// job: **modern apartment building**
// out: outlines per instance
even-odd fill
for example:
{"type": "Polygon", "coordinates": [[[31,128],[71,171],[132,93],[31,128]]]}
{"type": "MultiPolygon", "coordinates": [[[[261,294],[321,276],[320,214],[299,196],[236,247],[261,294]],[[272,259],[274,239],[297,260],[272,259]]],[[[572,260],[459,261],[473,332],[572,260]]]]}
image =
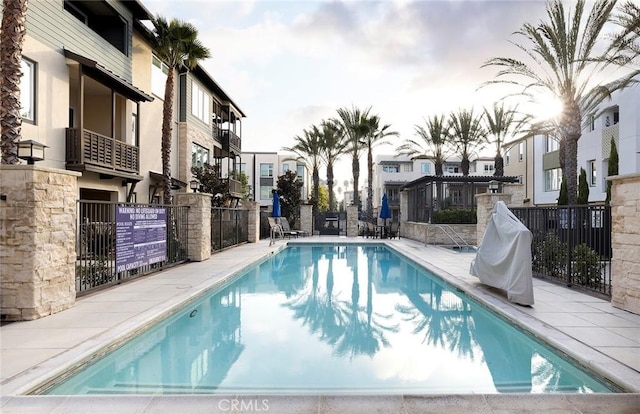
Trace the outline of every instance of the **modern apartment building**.
{"type": "MultiPolygon", "coordinates": [[[[150,202],[162,200],[161,186],[162,170],[160,147],[164,82],[169,69],[154,55],[150,40],[151,33],[145,24],[152,16],[140,1],[92,0],[29,1],[26,26],[27,33],[23,48],[23,72],[21,96],[24,109],[22,133],[23,139],[31,139],[46,145],[45,158],[38,165],[81,172],[78,199],[150,202]]],[[[186,182],[191,178],[190,167],[204,160],[228,166],[224,173],[228,177],[240,155],[240,120],[245,115],[201,66],[194,71],[176,74],[175,104],[171,158],[172,188],[176,191],[186,191],[186,182]]]]}
{"type": "MultiPolygon", "coordinates": [[[[585,170],[589,187],[589,203],[603,203],[606,198],[606,180],[612,139],[616,142],[619,156],[619,175],[640,173],[640,86],[633,86],[614,93],[610,99],[603,102],[595,112],[587,116],[578,145],[578,174],[581,167],[585,170]]],[[[529,201],[534,205],[556,205],[563,173],[560,168],[559,143],[555,138],[545,135],[536,135],[505,144],[505,175],[520,176],[525,187],[525,201],[529,201]]]]}
{"type": "Polygon", "coordinates": [[[295,171],[298,177],[302,180],[303,184],[301,191],[301,200],[307,200],[311,190],[311,177],[306,163],[297,160],[295,154],[272,152],[242,152],[239,170],[246,174],[250,187],[250,191],[255,201],[260,203],[261,208],[268,208],[272,203],[272,190],[277,187],[277,181],[279,176],[284,175],[287,171],[291,170],[295,171]]]}

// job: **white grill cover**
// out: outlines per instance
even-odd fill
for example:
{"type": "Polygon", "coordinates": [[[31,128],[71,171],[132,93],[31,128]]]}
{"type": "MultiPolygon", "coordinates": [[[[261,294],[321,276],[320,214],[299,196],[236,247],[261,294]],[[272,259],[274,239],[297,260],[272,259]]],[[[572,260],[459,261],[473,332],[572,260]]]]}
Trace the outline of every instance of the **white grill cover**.
{"type": "Polygon", "coordinates": [[[534,305],[532,270],[531,247],[532,237],[531,233],[507,207],[504,202],[498,201],[495,206],[476,256],[472,262],[470,271],[471,275],[478,277],[483,284],[505,290],[510,301],[523,305],[534,305]]]}

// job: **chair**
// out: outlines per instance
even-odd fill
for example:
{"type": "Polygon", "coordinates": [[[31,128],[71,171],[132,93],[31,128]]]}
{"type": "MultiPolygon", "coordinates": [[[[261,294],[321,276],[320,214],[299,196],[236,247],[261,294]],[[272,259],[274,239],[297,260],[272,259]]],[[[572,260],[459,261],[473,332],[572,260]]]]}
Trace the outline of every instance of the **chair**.
{"type": "Polygon", "coordinates": [[[389,232],[389,238],[393,238],[397,237],[400,238],[399,233],[399,229],[400,223],[398,222],[392,222],[390,223],[389,232]]]}
{"type": "Polygon", "coordinates": [[[308,236],[308,232],[304,230],[298,229],[291,229],[290,225],[287,218],[285,217],[281,217],[280,219],[282,227],[285,233],[287,232],[291,232],[296,234],[296,238],[299,234],[300,235],[304,237],[308,236]]]}
{"type": "Polygon", "coordinates": [[[276,238],[275,236],[280,235],[281,238],[288,237],[286,238],[291,238],[291,236],[297,237],[298,233],[294,231],[288,230],[285,229],[282,223],[283,218],[282,217],[277,220],[273,217],[268,217],[268,220],[270,228],[270,235],[272,240],[276,238]]]}
{"type": "Polygon", "coordinates": [[[374,223],[368,222],[367,221],[366,236],[368,237],[378,238],[378,227],[373,224],[374,223]]]}

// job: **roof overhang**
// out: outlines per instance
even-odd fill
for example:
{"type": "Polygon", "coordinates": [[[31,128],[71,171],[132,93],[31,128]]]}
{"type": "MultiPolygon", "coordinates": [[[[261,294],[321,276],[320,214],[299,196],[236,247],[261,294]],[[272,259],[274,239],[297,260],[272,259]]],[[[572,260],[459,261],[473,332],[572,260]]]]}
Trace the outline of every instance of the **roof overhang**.
{"type": "Polygon", "coordinates": [[[483,183],[487,184],[491,181],[497,181],[505,183],[515,183],[519,182],[519,177],[511,176],[450,176],[445,175],[441,176],[424,176],[405,184],[401,189],[409,189],[424,185],[440,182],[453,183],[483,183]]]}
{"type": "MultiPolygon", "coordinates": [[[[172,177],[171,180],[171,189],[175,189],[186,188],[188,184],[172,177]]],[[[160,173],[153,171],[149,171],[150,178],[158,182],[162,182],[164,180],[164,176],[160,173]]]]}
{"type": "Polygon", "coordinates": [[[118,76],[101,65],[94,60],[67,50],[63,49],[65,57],[77,62],[82,65],[83,72],[106,85],[132,101],[138,102],[147,101],[153,101],[153,97],[145,93],[124,79],[118,76]]]}

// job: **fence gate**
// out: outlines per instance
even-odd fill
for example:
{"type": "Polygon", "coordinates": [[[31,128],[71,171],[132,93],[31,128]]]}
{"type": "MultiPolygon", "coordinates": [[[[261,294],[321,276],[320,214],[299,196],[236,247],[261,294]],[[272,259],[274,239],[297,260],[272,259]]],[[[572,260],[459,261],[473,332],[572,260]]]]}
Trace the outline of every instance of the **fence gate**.
{"type": "Polygon", "coordinates": [[[327,212],[323,213],[318,213],[316,216],[316,224],[315,228],[319,233],[319,235],[340,235],[341,229],[341,223],[342,221],[340,212],[327,212]]]}

